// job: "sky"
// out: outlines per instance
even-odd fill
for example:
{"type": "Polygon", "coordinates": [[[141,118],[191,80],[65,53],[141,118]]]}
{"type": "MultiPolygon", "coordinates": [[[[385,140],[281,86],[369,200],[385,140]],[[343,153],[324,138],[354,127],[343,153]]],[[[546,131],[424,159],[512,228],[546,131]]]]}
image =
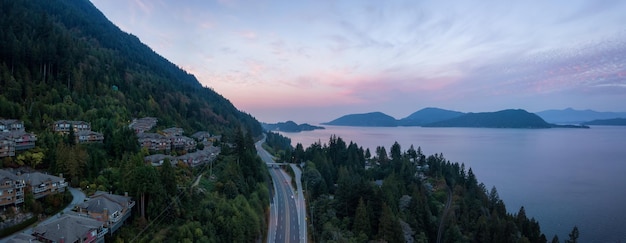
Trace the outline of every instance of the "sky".
{"type": "Polygon", "coordinates": [[[326,122],[346,114],[380,111],[399,119],[425,107],[435,107],[466,112],[494,111],[513,108],[536,112],[549,109],[575,108],[603,111],[626,111],[626,13],[626,1],[615,0],[521,1],[482,0],[434,1],[411,0],[405,1],[356,0],[352,1],[324,0],[307,1],[173,0],[91,0],[93,4],[121,29],[136,36],[158,53],[185,70],[195,75],[202,85],[211,88],[228,99],[238,108],[264,122],[295,121],[313,123],[326,122]]]}

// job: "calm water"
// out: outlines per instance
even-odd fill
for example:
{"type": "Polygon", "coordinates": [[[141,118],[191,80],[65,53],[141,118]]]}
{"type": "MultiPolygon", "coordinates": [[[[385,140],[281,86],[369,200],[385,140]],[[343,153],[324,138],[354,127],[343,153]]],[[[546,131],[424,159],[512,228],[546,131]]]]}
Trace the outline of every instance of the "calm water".
{"type": "Polygon", "coordinates": [[[443,153],[444,157],[453,162],[465,163],[466,168],[471,167],[479,180],[485,184],[488,189],[495,185],[509,212],[515,213],[524,205],[528,217],[534,217],[539,223],[549,242],[556,233],[562,242],[568,238],[568,234],[575,224],[580,229],[580,242],[626,242],[626,127],[595,126],[590,129],[493,129],[471,128],[425,128],[417,127],[373,128],[326,126],[325,130],[297,133],[281,133],[292,139],[293,144],[302,143],[305,148],[315,142],[327,143],[332,133],[343,138],[346,142],[353,141],[374,153],[376,146],[385,146],[388,152],[393,142],[398,141],[404,151],[412,144],[421,147],[424,154],[443,153]]]}

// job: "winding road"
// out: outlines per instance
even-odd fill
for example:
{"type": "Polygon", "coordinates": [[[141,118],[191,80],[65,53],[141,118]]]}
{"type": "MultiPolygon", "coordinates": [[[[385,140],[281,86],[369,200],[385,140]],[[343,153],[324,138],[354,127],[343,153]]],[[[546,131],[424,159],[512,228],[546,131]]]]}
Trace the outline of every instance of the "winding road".
{"type": "Polygon", "coordinates": [[[450,208],[452,200],[452,192],[448,185],[447,188],[447,190],[448,198],[442,215],[439,226],[438,230],[437,239],[437,243],[440,243],[442,239],[442,235],[444,230],[445,220],[450,208]]]}

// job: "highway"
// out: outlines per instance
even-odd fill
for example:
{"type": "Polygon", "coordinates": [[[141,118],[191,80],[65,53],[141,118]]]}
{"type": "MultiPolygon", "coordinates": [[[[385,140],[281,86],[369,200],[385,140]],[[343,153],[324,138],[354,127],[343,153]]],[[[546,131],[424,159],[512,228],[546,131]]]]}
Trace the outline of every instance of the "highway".
{"type": "MultiPolygon", "coordinates": [[[[306,242],[305,233],[306,229],[300,228],[306,228],[306,224],[299,223],[301,215],[305,215],[304,207],[299,207],[299,205],[304,205],[304,203],[299,201],[300,197],[296,196],[291,185],[291,179],[289,175],[277,166],[273,165],[268,169],[274,185],[274,194],[270,202],[270,217],[268,229],[268,242],[306,242]]],[[[261,140],[255,144],[258,154],[265,163],[275,163],[269,153],[263,149],[261,145],[265,140],[261,140]]]]}

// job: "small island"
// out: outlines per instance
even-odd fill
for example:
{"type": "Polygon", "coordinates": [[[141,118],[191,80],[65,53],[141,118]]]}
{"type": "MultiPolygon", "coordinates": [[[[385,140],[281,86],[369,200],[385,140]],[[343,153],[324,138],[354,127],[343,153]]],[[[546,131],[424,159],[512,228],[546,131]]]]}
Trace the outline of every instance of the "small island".
{"type": "Polygon", "coordinates": [[[320,129],[325,129],[324,127],[311,125],[306,123],[300,124],[298,124],[292,121],[288,121],[286,122],[282,122],[270,124],[271,123],[263,123],[261,124],[264,130],[269,131],[275,131],[290,132],[295,133],[303,131],[310,131],[320,129]]]}
{"type": "Polygon", "coordinates": [[[375,127],[393,127],[397,126],[397,122],[395,118],[381,112],[372,112],[370,113],[356,114],[352,114],[346,115],[329,122],[321,124],[327,125],[346,126],[352,126],[375,127]]]}

